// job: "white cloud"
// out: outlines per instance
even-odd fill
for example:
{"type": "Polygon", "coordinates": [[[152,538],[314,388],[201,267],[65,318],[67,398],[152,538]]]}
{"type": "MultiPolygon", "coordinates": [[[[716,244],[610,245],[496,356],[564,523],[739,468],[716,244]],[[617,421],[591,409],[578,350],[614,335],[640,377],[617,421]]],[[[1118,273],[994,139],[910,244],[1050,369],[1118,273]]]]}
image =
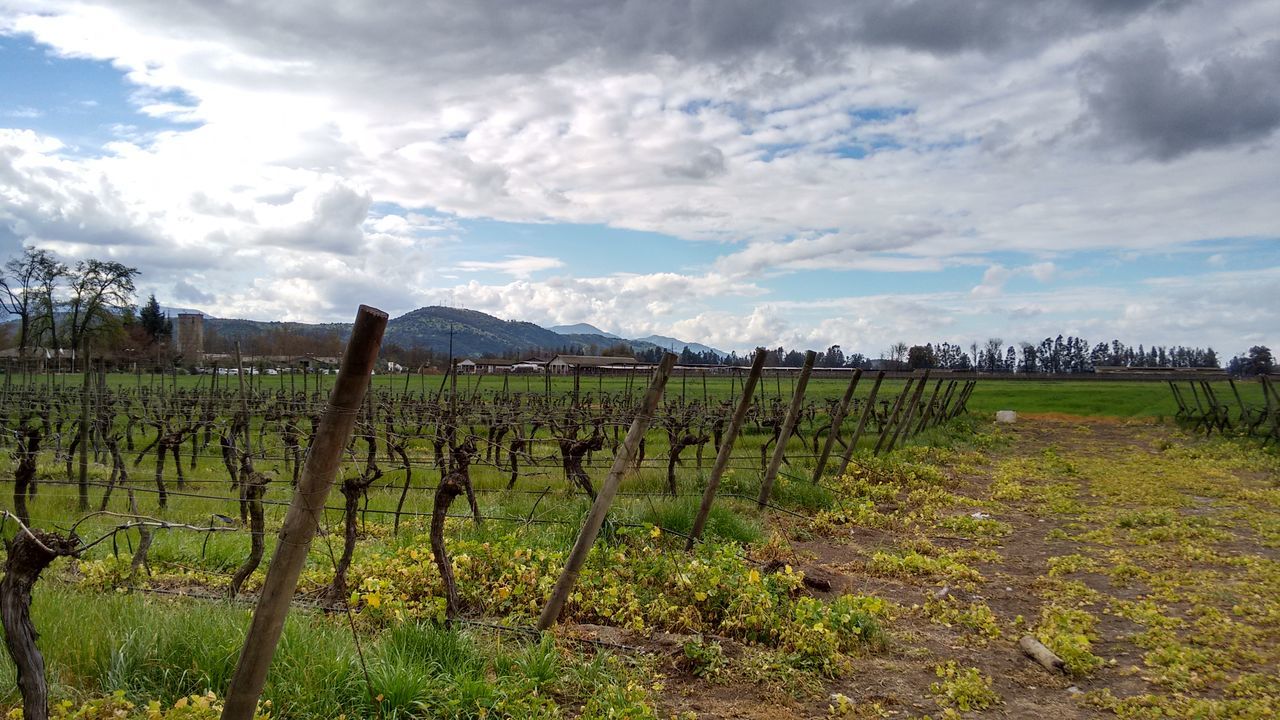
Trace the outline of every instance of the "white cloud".
{"type": "Polygon", "coordinates": [[[535,273],[557,268],[564,267],[564,262],[556,258],[524,255],[508,255],[505,260],[497,261],[463,261],[457,264],[457,269],[466,272],[480,272],[485,271],[503,273],[518,278],[526,279],[535,273]]]}
{"type": "MultiPolygon", "coordinates": [[[[1215,3],[1034,3],[1014,14],[989,3],[964,3],[926,14],[919,3],[627,3],[622,9],[590,2],[377,4],[353,14],[324,4],[274,3],[229,6],[196,2],[0,0],[0,31],[30,36],[64,56],[108,61],[127,75],[142,113],[195,124],[161,132],[124,128],[106,148],[73,148],[31,131],[0,130],[0,239],[43,244],[70,255],[102,252],[144,268],[144,281],[178,292],[174,276],[191,276],[187,297],[212,296],[215,314],[345,320],[356,301],[403,309],[445,297],[512,317],[706,333],[722,342],[820,342],[846,332],[882,343],[894,326],[873,316],[815,317],[763,293],[766,278],[821,270],[898,273],[911,301],[883,300],[888,311],[937,307],[917,290],[945,268],[987,266],[982,282],[962,296],[1012,333],[1029,320],[1113,327],[1106,304],[1063,305],[1006,290],[1011,277],[1029,277],[1067,294],[1061,257],[1088,249],[1139,256],[1213,238],[1276,238],[1280,151],[1270,124],[1271,90],[1258,94],[1259,122],[1168,152],[1169,127],[1152,136],[1108,100],[1129,81],[1110,60],[1137,39],[1160,37],[1155,75],[1216,98],[1202,78],[1277,79],[1267,60],[1280,34],[1280,5],[1262,0],[1215,3]],[[530,279],[563,268],[560,249],[504,247],[497,259],[467,255],[458,218],[604,224],[717,243],[717,257],[692,267],[675,257],[671,272],[530,279]],[[449,274],[487,270],[512,276],[510,285],[457,284],[449,274]]],[[[975,313],[957,300],[905,327],[940,333],[975,313]]],[[[1275,319],[1256,318],[1256,332],[1240,325],[1246,309],[1215,305],[1241,333],[1276,334],[1275,319]]],[[[1178,311],[1163,300],[1129,295],[1134,314],[1178,311]]]]}

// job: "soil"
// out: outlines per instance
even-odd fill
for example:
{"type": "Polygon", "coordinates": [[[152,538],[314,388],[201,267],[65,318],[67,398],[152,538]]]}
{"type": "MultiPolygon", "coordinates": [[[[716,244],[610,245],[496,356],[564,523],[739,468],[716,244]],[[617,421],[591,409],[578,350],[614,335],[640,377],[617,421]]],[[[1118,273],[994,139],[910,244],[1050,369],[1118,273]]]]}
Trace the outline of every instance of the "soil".
{"type": "MultiPolygon", "coordinates": [[[[1085,679],[1046,671],[1020,653],[1014,636],[981,643],[961,629],[944,626],[908,610],[890,624],[887,647],[853,658],[852,669],[817,692],[768,683],[736,681],[732,674],[709,681],[680,671],[678,642],[613,633],[610,641],[641,647],[670,658],[658,699],[662,718],[790,718],[865,717],[916,718],[944,713],[929,686],[937,681],[935,666],[950,659],[990,677],[1003,702],[984,711],[965,713],[964,718],[1072,718],[1115,717],[1079,701],[1080,694],[1106,688],[1119,697],[1159,691],[1131,669],[1142,665],[1143,651],[1125,638],[1142,629],[1133,622],[1099,611],[1093,652],[1111,662],[1085,679]],[[833,693],[846,695],[859,709],[850,715],[827,715],[833,693]]],[[[985,601],[1003,626],[1020,616],[1032,622],[1040,616],[1048,558],[1090,551],[1088,543],[1046,539],[1052,530],[1074,523],[1072,534],[1080,533],[1080,525],[1068,517],[1046,516],[1016,502],[995,518],[1012,526],[1012,533],[993,544],[975,545],[972,539],[947,536],[931,537],[935,545],[948,549],[983,548],[999,553],[1000,563],[975,565],[985,580],[970,587],[947,588],[959,601],[985,601]]],[[[1136,451],[1155,453],[1179,431],[1147,422],[1054,415],[1020,416],[1017,423],[1002,429],[1009,442],[992,452],[981,472],[960,476],[953,492],[975,498],[987,497],[996,460],[1040,455],[1051,446],[1064,457],[1109,458],[1136,451]]],[[[947,584],[939,579],[878,577],[865,572],[865,560],[877,550],[892,547],[904,539],[894,531],[854,526],[838,536],[796,542],[797,564],[832,581],[832,590],[813,594],[828,598],[845,592],[886,597],[910,609],[947,584]]],[[[1146,590],[1140,583],[1118,588],[1100,566],[1099,572],[1074,573],[1071,578],[1113,598],[1134,599],[1146,590]]],[[[1076,498],[1087,506],[1102,501],[1084,490],[1076,498]]],[[[1276,480],[1264,475],[1249,479],[1243,472],[1239,476],[1263,486],[1276,480]]],[[[1274,558],[1275,551],[1249,543],[1251,550],[1274,558]]],[[[1241,535],[1221,547],[1228,552],[1241,535]]]]}

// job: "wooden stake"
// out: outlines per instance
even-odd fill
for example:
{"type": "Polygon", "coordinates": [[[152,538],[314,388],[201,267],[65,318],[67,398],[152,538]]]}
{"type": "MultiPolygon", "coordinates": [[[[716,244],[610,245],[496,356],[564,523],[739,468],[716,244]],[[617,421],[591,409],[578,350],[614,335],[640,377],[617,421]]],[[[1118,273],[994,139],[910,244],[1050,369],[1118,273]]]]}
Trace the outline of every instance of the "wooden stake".
{"type": "Polygon", "coordinates": [[[686,543],[686,551],[692,550],[694,544],[701,536],[714,501],[718,486],[731,458],[734,443],[752,403],[755,387],[761,376],[767,353],[763,348],[757,348],[749,374],[744,384],[741,397],[722,442],[689,537],[686,543]]]}
{"type": "Polygon", "coordinates": [[[806,351],[804,364],[795,386],[791,403],[769,465],[763,478],[758,501],[759,507],[763,508],[769,501],[773,485],[785,455],[785,447],[800,416],[807,384],[816,359],[816,351],[806,351]]]}
{"type": "Polygon", "coordinates": [[[914,430],[908,430],[909,434],[917,434],[923,431],[927,427],[935,412],[937,400],[945,380],[943,379],[938,379],[929,399],[920,414],[920,419],[914,430]]]}
{"type": "Polygon", "coordinates": [[[841,401],[831,419],[830,427],[821,452],[816,464],[812,482],[818,483],[827,463],[835,442],[839,435],[840,428],[863,372],[861,368],[855,370],[852,378],[841,401]]]}
{"type": "Polygon", "coordinates": [[[308,454],[302,475],[283,524],[252,621],[227,694],[221,720],[252,720],[265,683],[268,669],[280,637],[294,591],[345,448],[352,435],[354,425],[370,380],[388,318],[386,312],[362,305],[359,309],[336,383],[308,454]]]}
{"type": "Polygon", "coordinates": [[[587,517],[548,602],[540,616],[537,625],[538,630],[546,630],[557,621],[575,585],[581,569],[597,537],[626,470],[630,465],[640,443],[658,405],[677,358],[676,354],[664,353],[639,410],[587,517]]]}
{"type": "Polygon", "coordinates": [[[89,508],[88,485],[88,447],[89,438],[90,398],[91,374],[89,364],[88,344],[87,340],[82,347],[82,352],[84,356],[84,369],[81,400],[81,414],[78,438],[78,508],[80,512],[87,512],[89,508]]]}
{"type": "Polygon", "coordinates": [[[880,428],[880,436],[873,450],[873,454],[878,455],[889,437],[891,430],[895,427],[900,420],[900,413],[905,400],[911,392],[914,386],[915,378],[908,378],[907,382],[897,399],[890,413],[886,419],[886,424],[880,428]]]}
{"type": "Polygon", "coordinates": [[[886,453],[892,451],[900,437],[904,439],[910,435],[910,430],[915,413],[918,407],[929,378],[930,371],[926,369],[924,375],[919,381],[902,420],[898,423],[886,449],[886,453]],[[904,437],[903,430],[907,431],[904,437]]]}
{"type": "Polygon", "coordinates": [[[886,373],[881,369],[877,374],[872,388],[862,412],[858,423],[841,458],[841,463],[836,473],[837,477],[843,476],[851,460],[863,431],[870,417],[873,412],[878,393],[886,373]]]}

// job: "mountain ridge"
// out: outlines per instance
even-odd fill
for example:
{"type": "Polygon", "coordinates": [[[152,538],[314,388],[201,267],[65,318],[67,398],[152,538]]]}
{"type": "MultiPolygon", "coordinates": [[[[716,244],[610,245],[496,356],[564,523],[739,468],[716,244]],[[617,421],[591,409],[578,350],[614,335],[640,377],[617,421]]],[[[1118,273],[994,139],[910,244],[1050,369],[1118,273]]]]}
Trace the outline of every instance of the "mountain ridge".
{"type": "MultiPolygon", "coordinates": [[[[634,352],[673,348],[678,354],[685,346],[695,353],[710,351],[720,358],[727,354],[699,343],[689,343],[665,336],[631,339],[622,338],[585,323],[557,327],[563,329],[590,329],[598,332],[577,333],[561,332],[526,321],[501,319],[476,310],[438,306],[425,306],[390,319],[382,342],[385,348],[426,349],[442,354],[450,352],[456,357],[475,357],[558,352],[583,353],[600,351],[619,344],[629,345],[634,352]]],[[[293,333],[309,338],[345,342],[351,331],[351,323],[309,323],[219,318],[205,315],[206,334],[228,342],[239,341],[246,343],[278,333],[293,333]]]]}

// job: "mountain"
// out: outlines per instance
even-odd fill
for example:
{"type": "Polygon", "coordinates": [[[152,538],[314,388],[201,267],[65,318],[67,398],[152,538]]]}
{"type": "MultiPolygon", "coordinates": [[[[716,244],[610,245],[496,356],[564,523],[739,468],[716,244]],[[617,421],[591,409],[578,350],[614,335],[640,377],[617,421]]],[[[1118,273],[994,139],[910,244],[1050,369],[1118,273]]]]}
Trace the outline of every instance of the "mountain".
{"type": "Polygon", "coordinates": [[[178,314],[198,314],[202,315],[207,319],[214,317],[202,310],[162,305],[160,307],[162,314],[172,319],[176,318],[178,314]]]}
{"type": "Polygon", "coordinates": [[[710,352],[717,357],[725,357],[728,353],[718,349],[698,343],[683,341],[672,337],[657,335],[652,335],[636,339],[631,342],[646,343],[678,353],[687,347],[691,352],[698,353],[710,352]]]}
{"type": "Polygon", "coordinates": [[[419,347],[430,348],[438,352],[448,352],[451,332],[454,357],[496,356],[511,351],[554,351],[573,344],[563,336],[532,323],[520,321],[506,321],[478,311],[437,306],[430,306],[415,310],[389,321],[383,341],[385,345],[395,344],[405,348],[419,347]]]}
{"type": "Polygon", "coordinates": [[[547,328],[553,332],[564,335],[590,335],[599,336],[612,339],[621,339],[620,336],[606,332],[588,323],[579,323],[570,325],[558,325],[547,328]]]}
{"type": "MultiPolygon", "coordinates": [[[[622,339],[585,323],[548,329],[529,322],[504,320],[479,311],[430,305],[389,320],[382,344],[408,349],[427,348],[439,354],[448,353],[451,339],[454,357],[479,357],[518,354],[569,352],[581,353],[598,352],[623,342],[636,351],[673,348],[677,353],[686,347],[695,352],[710,351],[722,357],[725,353],[698,343],[687,343],[673,338],[656,335],[636,340],[622,339]],[[585,330],[590,332],[567,332],[570,330],[585,330]]],[[[215,318],[206,315],[204,323],[207,346],[216,338],[220,346],[240,341],[249,353],[260,347],[279,346],[278,340],[285,336],[299,336],[316,341],[313,346],[329,348],[324,354],[335,353],[351,332],[351,323],[316,324],[215,318]]]]}

